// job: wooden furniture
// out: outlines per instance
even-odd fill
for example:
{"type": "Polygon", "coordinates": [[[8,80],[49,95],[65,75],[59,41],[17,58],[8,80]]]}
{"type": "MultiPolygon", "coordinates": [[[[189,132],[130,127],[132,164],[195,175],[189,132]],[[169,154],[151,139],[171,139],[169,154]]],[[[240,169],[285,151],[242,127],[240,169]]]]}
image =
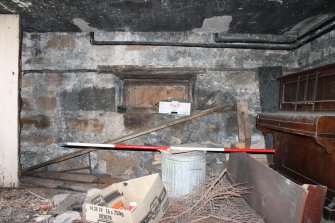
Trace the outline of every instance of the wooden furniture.
{"type": "Polygon", "coordinates": [[[275,113],[260,113],[257,118],[257,128],[265,134],[272,133],[276,152],[274,156],[274,168],[282,174],[300,183],[318,184],[327,186],[326,206],[324,209],[324,217],[329,220],[335,220],[335,65],[330,65],[323,67],[287,75],[280,78],[280,111],[275,113]]]}

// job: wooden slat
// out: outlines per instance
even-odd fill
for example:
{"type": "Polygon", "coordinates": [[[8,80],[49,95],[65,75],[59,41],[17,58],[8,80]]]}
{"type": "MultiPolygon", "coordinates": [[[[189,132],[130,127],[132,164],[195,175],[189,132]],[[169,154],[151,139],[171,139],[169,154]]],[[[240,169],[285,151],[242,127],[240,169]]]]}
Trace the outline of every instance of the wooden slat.
{"type": "MultiPolygon", "coordinates": [[[[182,117],[171,121],[167,123],[145,130],[135,133],[120,137],[113,140],[106,142],[109,143],[117,143],[138,137],[155,131],[176,125],[202,116],[208,115],[208,114],[222,110],[227,110],[231,108],[231,107],[224,105],[222,105],[206,110],[187,116],[182,117]]],[[[87,149],[79,150],[75,152],[56,158],[36,165],[27,168],[22,170],[23,173],[43,167],[52,164],[57,163],[83,155],[97,150],[93,148],[89,148],[87,149]]]]}
{"type": "Polygon", "coordinates": [[[125,80],[124,93],[125,102],[128,106],[147,107],[154,107],[160,101],[170,98],[176,100],[188,100],[189,98],[188,94],[189,90],[188,87],[190,83],[166,82],[162,81],[157,83],[148,81],[144,83],[130,80],[125,80]]]}
{"type": "Polygon", "coordinates": [[[237,104],[237,116],[238,120],[239,140],[239,145],[241,145],[236,147],[238,147],[249,148],[251,145],[251,123],[249,119],[249,114],[248,103],[245,101],[239,101],[237,104]]]}
{"type": "Polygon", "coordinates": [[[57,180],[72,181],[88,183],[94,183],[111,184],[123,181],[122,179],[117,178],[113,178],[109,176],[94,175],[90,174],[74,173],[62,172],[48,171],[46,172],[39,172],[33,173],[35,172],[30,172],[26,173],[26,175],[36,177],[52,179],[57,180]]]}
{"type": "Polygon", "coordinates": [[[94,188],[103,189],[111,185],[109,184],[89,183],[78,182],[72,181],[66,181],[51,179],[42,178],[30,176],[25,176],[21,177],[20,182],[26,185],[31,186],[45,187],[50,188],[66,190],[71,190],[76,191],[85,192],[90,189],[94,188]]]}
{"type": "Polygon", "coordinates": [[[74,181],[91,183],[96,182],[97,178],[96,176],[88,174],[83,174],[69,173],[59,172],[50,171],[46,172],[42,172],[34,173],[32,172],[26,173],[26,175],[38,177],[43,178],[47,178],[59,180],[65,180],[74,181]]]}
{"type": "Polygon", "coordinates": [[[301,186],[286,178],[277,172],[261,164],[245,153],[236,153],[234,154],[230,154],[227,170],[229,178],[233,183],[241,184],[250,189],[249,193],[245,195],[246,200],[249,204],[258,214],[262,216],[265,222],[278,223],[319,223],[321,219],[322,210],[324,199],[326,192],[326,187],[318,185],[310,187],[311,185],[301,186]]]}
{"type": "Polygon", "coordinates": [[[0,187],[18,187],[18,181],[19,163],[18,140],[18,86],[19,56],[19,16],[15,15],[0,15],[0,121],[1,125],[0,132],[0,187]]]}

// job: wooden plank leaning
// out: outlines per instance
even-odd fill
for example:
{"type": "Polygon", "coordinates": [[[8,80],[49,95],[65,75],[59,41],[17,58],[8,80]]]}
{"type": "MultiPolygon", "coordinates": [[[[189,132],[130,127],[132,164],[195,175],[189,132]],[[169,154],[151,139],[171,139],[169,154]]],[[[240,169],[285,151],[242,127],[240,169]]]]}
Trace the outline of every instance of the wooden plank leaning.
{"type": "MultiPolygon", "coordinates": [[[[195,113],[188,116],[186,116],[176,119],[164,124],[158,125],[158,126],[141,131],[120,137],[106,142],[107,143],[117,143],[138,137],[155,131],[176,125],[202,116],[208,115],[208,114],[222,110],[230,110],[232,106],[222,105],[216,107],[195,113]]],[[[74,158],[88,153],[96,151],[96,149],[94,148],[87,148],[89,149],[84,149],[71,153],[65,155],[36,165],[23,169],[22,172],[23,173],[37,169],[42,167],[74,158]]]]}

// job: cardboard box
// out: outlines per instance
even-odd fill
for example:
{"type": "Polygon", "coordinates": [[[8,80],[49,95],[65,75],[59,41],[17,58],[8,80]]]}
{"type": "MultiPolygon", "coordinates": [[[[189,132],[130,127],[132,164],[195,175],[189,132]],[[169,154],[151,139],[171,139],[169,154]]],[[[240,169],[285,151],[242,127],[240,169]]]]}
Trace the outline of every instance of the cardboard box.
{"type": "Polygon", "coordinates": [[[157,223],[160,221],[169,205],[169,200],[165,189],[158,173],[151,175],[135,179],[114,184],[86,199],[85,204],[84,203],[86,219],[89,222],[102,223],[100,222],[109,223],[157,223]],[[112,208],[116,203],[119,207],[120,202],[124,204],[124,208],[118,209],[112,208]],[[129,210],[128,208],[130,202],[136,202],[137,206],[129,210]]]}
{"type": "Polygon", "coordinates": [[[159,113],[166,114],[171,114],[186,115],[190,115],[191,111],[191,103],[186,102],[174,101],[160,101],[159,104],[159,113]]]}

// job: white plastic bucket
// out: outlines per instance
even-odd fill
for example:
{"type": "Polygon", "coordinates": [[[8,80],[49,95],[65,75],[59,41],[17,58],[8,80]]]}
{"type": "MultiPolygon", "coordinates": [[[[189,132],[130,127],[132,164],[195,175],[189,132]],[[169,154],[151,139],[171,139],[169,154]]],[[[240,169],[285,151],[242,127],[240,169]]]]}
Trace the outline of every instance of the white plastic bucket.
{"type": "Polygon", "coordinates": [[[162,161],[162,180],[167,192],[170,197],[176,197],[188,194],[192,191],[194,187],[198,185],[205,180],[206,176],[206,152],[198,151],[194,151],[185,153],[173,154],[162,152],[161,163],[162,161]]]}

